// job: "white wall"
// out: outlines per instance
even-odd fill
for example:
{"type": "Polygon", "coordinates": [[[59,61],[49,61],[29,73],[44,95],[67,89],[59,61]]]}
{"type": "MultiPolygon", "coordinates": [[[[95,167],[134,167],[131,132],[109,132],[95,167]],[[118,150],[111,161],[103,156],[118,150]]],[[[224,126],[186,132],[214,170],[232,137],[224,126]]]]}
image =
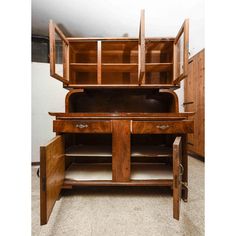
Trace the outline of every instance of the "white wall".
{"type": "Polygon", "coordinates": [[[65,102],[65,96],[68,91],[62,88],[62,84],[58,81],[49,76],[49,63],[32,63],[32,161],[35,162],[39,161],[39,149],[40,145],[46,144],[51,138],[55,136],[55,133],[52,132],[52,122],[53,118],[48,114],[49,110],[51,112],[55,111],[58,112],[64,112],[65,110],[64,106],[65,102]]]}
{"type": "Polygon", "coordinates": [[[190,52],[192,56],[204,47],[204,0],[131,0],[119,1],[97,0],[69,0],[65,1],[55,0],[32,0],[32,29],[33,33],[38,34],[48,35],[48,25],[49,19],[52,19],[63,28],[65,35],[88,37],[92,36],[111,37],[120,37],[127,33],[129,37],[138,37],[140,16],[140,10],[145,8],[145,26],[146,36],[157,37],[175,36],[180,28],[185,18],[190,18],[190,52]]]}

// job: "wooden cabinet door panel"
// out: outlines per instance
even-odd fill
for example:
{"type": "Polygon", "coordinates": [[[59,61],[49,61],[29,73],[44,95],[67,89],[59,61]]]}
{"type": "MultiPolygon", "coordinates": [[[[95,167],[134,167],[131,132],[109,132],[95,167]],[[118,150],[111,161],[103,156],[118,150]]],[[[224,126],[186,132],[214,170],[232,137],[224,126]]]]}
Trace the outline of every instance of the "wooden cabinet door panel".
{"type": "Polygon", "coordinates": [[[185,112],[195,112],[193,119],[194,119],[194,134],[188,134],[188,150],[203,157],[204,155],[204,122],[205,124],[204,113],[204,49],[194,56],[189,60],[188,74],[188,78],[184,84],[184,104],[183,102],[185,112]]]}
{"type": "Polygon", "coordinates": [[[62,185],[64,181],[65,168],[64,151],[64,137],[59,135],[53,139],[46,145],[40,147],[40,215],[41,225],[45,224],[47,223],[52,210],[56,200],[57,200],[61,190],[62,185]]]}
{"type": "Polygon", "coordinates": [[[174,43],[173,54],[174,58],[173,69],[173,83],[175,84],[179,84],[181,80],[187,77],[188,69],[188,61],[189,41],[189,21],[190,20],[186,19],[183,24],[176,37],[174,43]]]}
{"type": "Polygon", "coordinates": [[[180,208],[181,199],[182,187],[182,175],[181,170],[182,152],[182,142],[181,137],[176,137],[176,138],[173,144],[173,217],[178,220],[179,220],[180,208]]]}
{"type": "Polygon", "coordinates": [[[49,26],[49,33],[50,53],[50,74],[51,76],[67,85],[69,82],[69,43],[67,39],[63,33],[55,23],[51,20],[50,19],[49,26]],[[63,73],[61,74],[60,75],[56,69],[56,37],[62,41],[62,53],[63,69],[63,73]]]}

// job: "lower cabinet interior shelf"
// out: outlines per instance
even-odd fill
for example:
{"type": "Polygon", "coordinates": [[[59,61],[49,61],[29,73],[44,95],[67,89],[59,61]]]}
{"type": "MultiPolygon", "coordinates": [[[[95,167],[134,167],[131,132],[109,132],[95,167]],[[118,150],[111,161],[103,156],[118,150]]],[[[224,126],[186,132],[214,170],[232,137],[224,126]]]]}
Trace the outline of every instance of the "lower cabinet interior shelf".
{"type": "MultiPolygon", "coordinates": [[[[107,157],[112,157],[112,150],[111,146],[107,145],[76,145],[69,147],[66,151],[65,156],[75,156],[81,157],[79,156],[87,157],[91,156],[92,157],[100,157],[98,156],[107,157]]],[[[157,146],[159,145],[137,145],[131,147],[131,157],[170,157],[172,156],[172,152],[171,148],[168,147],[163,145],[157,146]]]]}
{"type": "MultiPolygon", "coordinates": [[[[103,163],[89,164],[81,163],[79,164],[75,163],[70,165],[66,171],[65,178],[66,180],[83,181],[102,181],[100,180],[107,181],[112,181],[112,163],[103,163]]],[[[145,164],[141,163],[131,163],[131,180],[173,180],[172,166],[166,164],[152,163],[145,164]]]]}

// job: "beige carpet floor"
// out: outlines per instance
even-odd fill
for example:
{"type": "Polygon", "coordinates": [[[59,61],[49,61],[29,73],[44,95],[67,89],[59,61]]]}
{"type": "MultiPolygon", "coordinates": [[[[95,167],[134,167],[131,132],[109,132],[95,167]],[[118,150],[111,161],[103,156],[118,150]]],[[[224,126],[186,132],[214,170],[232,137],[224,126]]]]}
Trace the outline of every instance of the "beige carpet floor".
{"type": "Polygon", "coordinates": [[[172,197],[170,191],[164,190],[153,187],[152,188],[138,187],[86,188],[81,188],[75,191],[71,191],[63,195],[60,200],[56,202],[48,224],[44,226],[40,226],[39,209],[39,180],[36,175],[37,167],[32,167],[32,236],[117,236],[187,236],[199,236],[204,235],[204,163],[189,156],[189,199],[188,203],[181,202],[181,209],[180,222],[172,218],[172,197]]]}

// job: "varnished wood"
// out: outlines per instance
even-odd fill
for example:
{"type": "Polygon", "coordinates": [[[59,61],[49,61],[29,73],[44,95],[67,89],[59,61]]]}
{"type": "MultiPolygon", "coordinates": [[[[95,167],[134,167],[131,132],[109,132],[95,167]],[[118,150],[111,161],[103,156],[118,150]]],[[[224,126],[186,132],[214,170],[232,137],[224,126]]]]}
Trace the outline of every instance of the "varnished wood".
{"type": "Polygon", "coordinates": [[[188,135],[188,149],[189,151],[198,155],[202,157],[205,155],[204,150],[204,146],[205,142],[204,137],[205,136],[204,131],[205,114],[204,113],[204,83],[204,49],[190,59],[188,70],[188,78],[185,82],[184,87],[184,108],[185,112],[196,112],[192,119],[194,120],[194,133],[188,135]]]}
{"type": "Polygon", "coordinates": [[[48,220],[54,205],[60,193],[62,185],[63,185],[64,177],[65,164],[64,159],[64,140],[62,136],[57,136],[45,146],[40,146],[40,221],[41,225],[46,224],[48,220]]]}
{"type": "Polygon", "coordinates": [[[104,72],[133,72],[137,71],[138,67],[138,64],[136,63],[103,63],[102,66],[104,72]]]}
{"type": "Polygon", "coordinates": [[[97,83],[100,84],[101,84],[102,72],[102,55],[101,48],[102,50],[101,41],[98,41],[97,44],[97,83]]]}
{"type": "Polygon", "coordinates": [[[83,72],[97,72],[97,68],[98,64],[96,63],[70,63],[70,68],[73,70],[83,72]]]}
{"type": "Polygon", "coordinates": [[[69,83],[68,78],[63,77],[57,74],[56,71],[56,46],[55,41],[56,43],[55,34],[56,33],[58,33],[63,42],[64,48],[63,52],[64,51],[63,55],[65,66],[64,64],[64,69],[66,69],[65,73],[64,71],[64,76],[68,76],[67,70],[68,62],[68,53],[67,55],[68,45],[69,43],[66,38],[60,30],[52,20],[50,20],[49,25],[49,38],[50,56],[50,75],[55,78],[64,83],[67,84],[69,83]],[[64,54],[66,53],[66,55],[64,54]],[[64,56],[65,55],[65,58],[64,56]]]}
{"type": "Polygon", "coordinates": [[[174,44],[174,64],[173,83],[175,84],[179,84],[181,80],[182,80],[187,77],[188,71],[188,62],[189,44],[189,19],[186,19],[183,24],[176,37],[174,44]],[[180,54],[178,46],[179,41],[182,35],[183,35],[183,71],[181,74],[178,67],[178,70],[176,67],[181,65],[180,62],[180,54]]]}
{"type": "MultiPolygon", "coordinates": [[[[187,135],[193,132],[193,112],[180,113],[178,97],[173,90],[180,87],[180,81],[187,76],[186,63],[188,56],[188,20],[186,20],[175,38],[145,38],[144,10],[142,10],[140,23],[139,38],[92,38],[66,37],[60,29],[51,20],[50,25],[50,51],[51,75],[62,82],[64,88],[70,90],[65,99],[65,112],[50,112],[49,114],[57,119],[53,121],[53,130],[59,136],[50,144],[41,148],[41,155],[42,177],[46,177],[47,171],[46,167],[50,166],[51,176],[55,184],[47,184],[51,198],[42,191],[41,196],[41,224],[46,223],[53,207],[54,200],[58,198],[61,188],[66,189],[82,186],[164,186],[173,188],[173,215],[175,219],[179,219],[181,193],[184,201],[188,198],[188,182],[187,135]],[[75,170],[69,168],[74,164],[88,168],[88,163],[94,166],[102,165],[108,168],[107,182],[98,174],[93,182],[91,176],[83,170],[88,179],[76,176],[80,180],[73,180],[73,175],[69,175],[75,170]],[[56,58],[55,53],[55,32],[61,38],[63,45],[63,76],[56,74],[55,69],[56,58]],[[160,174],[167,166],[169,175],[164,176],[165,179],[152,180],[152,174],[148,179],[145,169],[146,164],[151,166],[158,163],[160,174]],[[181,52],[179,42],[182,35],[184,36],[183,55],[184,53],[183,70],[179,66],[181,52]],[[135,180],[135,170],[134,165],[138,164],[146,175],[141,175],[142,180],[135,180]],[[180,164],[184,169],[181,185],[180,164]],[[72,179],[64,179],[65,167],[67,175],[72,179]],[[170,173],[173,169],[173,179],[170,173]]],[[[41,190],[45,189],[44,182],[41,178],[41,190]]],[[[192,105],[189,101],[185,101],[185,106],[192,105]]]]}
{"type": "Polygon", "coordinates": [[[111,88],[116,89],[124,88],[131,89],[140,89],[138,88],[145,89],[155,88],[157,89],[162,88],[166,88],[177,89],[181,87],[179,85],[167,84],[140,84],[142,85],[134,84],[121,84],[117,83],[119,84],[103,84],[99,85],[95,84],[67,84],[69,85],[64,87],[68,89],[74,88],[73,89],[85,88],[94,89],[100,88],[101,89],[111,88]]]}
{"type": "Polygon", "coordinates": [[[117,182],[111,181],[83,181],[69,180],[65,179],[64,183],[63,188],[66,188],[76,186],[117,186],[162,186],[171,187],[173,184],[173,180],[168,180],[170,179],[164,180],[165,179],[155,180],[134,180],[127,182],[123,182],[115,181],[117,182]]]}
{"type": "Polygon", "coordinates": [[[189,133],[192,133],[193,131],[193,121],[188,121],[190,120],[186,121],[139,121],[133,121],[132,124],[132,133],[137,134],[159,134],[163,133],[168,134],[189,133]]]}
{"type": "Polygon", "coordinates": [[[187,132],[186,134],[182,134],[182,162],[181,160],[183,167],[184,172],[183,170],[182,180],[184,184],[182,184],[182,197],[183,201],[187,202],[188,198],[188,162],[187,145],[187,132]]]}
{"type": "Polygon", "coordinates": [[[61,120],[57,120],[53,121],[53,130],[54,132],[65,133],[72,133],[70,132],[77,133],[111,133],[111,121],[101,121],[87,120],[89,121],[82,120],[84,121],[76,120],[65,121],[61,120]]]}
{"type": "Polygon", "coordinates": [[[142,119],[143,120],[148,119],[165,120],[184,120],[188,118],[189,116],[193,116],[195,112],[175,113],[125,113],[73,113],[49,112],[49,115],[54,116],[59,119],[68,118],[89,119],[123,119],[125,118],[134,120],[138,120],[142,119]]]}
{"type": "MultiPolygon", "coordinates": [[[[139,38],[138,37],[134,38],[136,37],[131,38],[133,37],[67,37],[67,40],[70,42],[81,42],[86,41],[84,42],[96,41],[100,40],[101,41],[134,41],[138,42],[139,40],[139,38]]],[[[146,40],[159,41],[174,41],[175,39],[175,37],[147,37],[146,40]]]]}
{"type": "Polygon", "coordinates": [[[145,83],[145,14],[144,10],[141,10],[140,28],[139,29],[139,61],[138,76],[138,80],[139,84],[145,83]]]}
{"type": "Polygon", "coordinates": [[[173,144],[173,217],[178,220],[179,220],[180,209],[181,193],[182,189],[181,186],[182,186],[181,182],[181,178],[180,171],[181,173],[180,167],[182,154],[181,145],[181,137],[176,137],[176,138],[173,144]]]}
{"type": "MultiPolygon", "coordinates": [[[[74,156],[78,157],[82,156],[83,157],[112,157],[112,149],[110,145],[75,145],[68,148],[65,152],[65,156],[74,156]]],[[[152,158],[153,157],[157,158],[162,157],[172,157],[172,149],[168,147],[161,146],[155,145],[151,145],[147,146],[143,145],[136,145],[132,147],[131,152],[131,157],[148,157],[152,158]]]]}
{"type": "Polygon", "coordinates": [[[66,97],[66,101],[70,104],[65,108],[67,108],[66,112],[71,113],[91,113],[113,113],[114,110],[116,114],[121,113],[154,113],[178,113],[178,100],[177,96],[173,91],[169,90],[159,90],[159,92],[153,89],[147,90],[148,91],[140,90],[127,90],[129,89],[111,90],[112,89],[104,91],[105,90],[87,90],[83,92],[78,91],[78,92],[71,93],[66,97]]]}
{"type": "Polygon", "coordinates": [[[115,182],[125,182],[130,181],[130,158],[131,154],[130,145],[130,121],[124,120],[120,121],[114,120],[112,122],[112,181],[115,182]]]}
{"type": "Polygon", "coordinates": [[[153,71],[157,72],[170,71],[173,65],[172,63],[146,63],[146,71],[148,72],[153,71]]]}
{"type": "Polygon", "coordinates": [[[56,24],[50,20],[50,31],[49,35],[50,39],[50,50],[51,76],[63,82],[63,87],[68,89],[71,88],[96,88],[97,85],[100,88],[125,87],[133,88],[140,87],[145,88],[153,85],[156,88],[173,88],[175,89],[179,87],[179,82],[186,77],[187,60],[188,52],[188,20],[186,20],[175,38],[162,37],[164,38],[153,37],[145,38],[145,24],[144,9],[141,13],[139,34],[139,38],[106,38],[92,37],[90,38],[66,37],[56,24]],[[55,68],[56,57],[55,56],[55,33],[57,33],[63,42],[63,77],[56,73],[55,68]],[[180,56],[176,54],[175,45],[183,33],[184,35],[184,73],[179,75],[175,68],[178,63],[176,59],[180,56]]]}

